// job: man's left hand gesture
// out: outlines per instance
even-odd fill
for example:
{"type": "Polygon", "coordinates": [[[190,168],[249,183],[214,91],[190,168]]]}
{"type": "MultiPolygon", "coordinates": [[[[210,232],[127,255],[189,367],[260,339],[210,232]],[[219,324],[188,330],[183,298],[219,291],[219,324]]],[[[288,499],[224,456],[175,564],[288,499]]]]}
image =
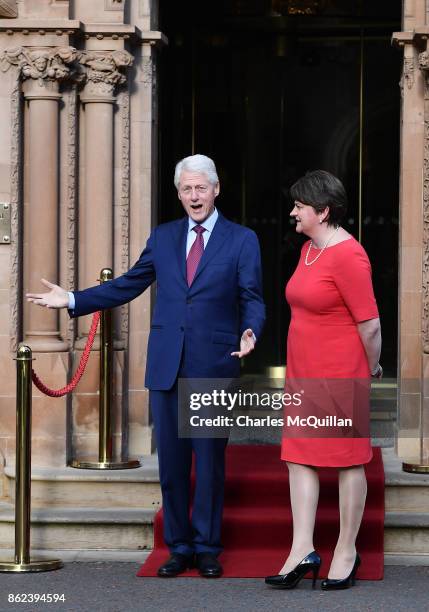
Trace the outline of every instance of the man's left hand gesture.
{"type": "Polygon", "coordinates": [[[230,356],[237,356],[239,359],[249,354],[254,350],[255,346],[255,341],[256,339],[252,330],[249,328],[244,331],[241,338],[240,345],[240,351],[232,352],[230,356]]]}

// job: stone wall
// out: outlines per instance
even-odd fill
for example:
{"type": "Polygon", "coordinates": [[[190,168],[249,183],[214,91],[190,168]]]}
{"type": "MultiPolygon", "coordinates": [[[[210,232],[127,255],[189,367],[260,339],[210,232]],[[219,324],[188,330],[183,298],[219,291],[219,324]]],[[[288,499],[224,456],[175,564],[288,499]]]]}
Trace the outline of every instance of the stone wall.
{"type": "MultiPolygon", "coordinates": [[[[33,348],[35,370],[49,387],[60,388],[68,381],[79,360],[87,338],[91,317],[84,317],[77,322],[69,319],[67,313],[38,308],[24,301],[25,291],[42,292],[41,276],[70,290],[96,284],[101,268],[111,267],[116,277],[128,269],[137,259],[156,220],[157,108],[156,67],[158,49],[166,40],[156,29],[156,6],[148,0],[74,0],[0,1],[0,201],[9,204],[12,217],[10,243],[0,243],[0,451],[2,462],[13,463],[15,448],[15,352],[21,341],[33,348]]],[[[148,394],[144,387],[145,354],[150,323],[150,291],[117,310],[114,315],[115,341],[114,372],[115,419],[114,434],[116,452],[123,450],[133,456],[152,452],[152,437],[148,411],[148,394]]],[[[97,453],[98,430],[99,342],[97,338],[86,371],[73,396],[51,400],[33,388],[33,465],[63,465],[72,458],[97,453]]]]}
{"type": "Polygon", "coordinates": [[[403,31],[393,35],[393,41],[404,52],[403,71],[400,85],[402,96],[401,125],[401,150],[399,253],[399,330],[398,373],[398,431],[396,449],[401,458],[412,463],[429,463],[429,393],[426,382],[429,368],[429,162],[429,102],[427,41],[429,34],[429,16],[426,0],[404,0],[403,31]]]}

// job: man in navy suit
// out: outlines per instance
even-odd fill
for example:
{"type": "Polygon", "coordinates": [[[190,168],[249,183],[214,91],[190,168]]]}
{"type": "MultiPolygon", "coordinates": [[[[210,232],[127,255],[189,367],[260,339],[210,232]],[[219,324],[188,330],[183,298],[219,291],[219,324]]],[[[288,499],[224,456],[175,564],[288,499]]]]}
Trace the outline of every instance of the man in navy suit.
{"type": "Polygon", "coordinates": [[[51,290],[42,294],[27,294],[28,300],[45,307],[68,308],[71,316],[76,317],[127,303],[139,295],[156,280],[157,294],[148,344],[145,385],[150,391],[150,405],[156,436],[163,501],[164,538],[172,556],[158,569],[158,575],[164,577],[177,576],[195,563],[203,577],[221,576],[222,569],[217,557],[222,549],[220,538],[223,506],[225,438],[179,438],[178,433],[178,378],[234,378],[239,376],[240,358],[250,353],[262,331],[265,318],[265,310],[262,293],[260,251],[257,236],[252,230],[226,220],[215,207],[215,199],[219,193],[219,182],[214,162],[204,155],[193,155],[182,160],[176,165],[174,181],[187,217],[154,228],[139,259],[133,267],[121,277],[81,291],[69,292],[43,279],[43,284],[51,290]],[[196,478],[192,517],[189,518],[192,451],[195,455],[196,478]]]}

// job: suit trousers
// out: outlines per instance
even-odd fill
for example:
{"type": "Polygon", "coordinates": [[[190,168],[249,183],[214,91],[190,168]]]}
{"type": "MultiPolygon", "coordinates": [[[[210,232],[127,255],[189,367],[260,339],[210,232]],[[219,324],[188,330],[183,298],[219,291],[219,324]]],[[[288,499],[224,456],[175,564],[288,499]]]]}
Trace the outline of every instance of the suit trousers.
{"type": "MultiPolygon", "coordinates": [[[[178,438],[178,384],[177,379],[173,388],[167,391],[150,391],[150,404],[157,445],[163,506],[164,540],[171,552],[189,555],[193,553],[208,552],[217,555],[222,551],[221,534],[224,492],[225,466],[225,450],[228,438],[178,438]],[[192,505],[192,515],[190,519],[190,507],[192,452],[195,459],[195,487],[192,505]]],[[[178,378],[185,376],[183,364],[178,378]]]]}

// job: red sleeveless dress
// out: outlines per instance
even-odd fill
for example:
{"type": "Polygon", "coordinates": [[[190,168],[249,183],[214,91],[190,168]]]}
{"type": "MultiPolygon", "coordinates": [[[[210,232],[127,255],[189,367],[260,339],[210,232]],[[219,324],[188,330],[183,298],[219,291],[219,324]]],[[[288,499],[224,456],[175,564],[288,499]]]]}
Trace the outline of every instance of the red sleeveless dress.
{"type": "MultiPolygon", "coordinates": [[[[291,320],[287,341],[287,357],[286,384],[294,379],[336,381],[343,379],[350,381],[365,381],[368,391],[359,397],[359,409],[368,421],[366,431],[369,432],[369,392],[370,372],[367,358],[356,323],[379,317],[371,280],[371,267],[365,251],[358,241],[352,238],[326,248],[312,265],[305,265],[305,258],[309,245],[309,240],[303,246],[298,266],[286,286],[285,295],[291,309],[291,320]]],[[[282,437],[281,458],[287,461],[316,466],[343,467],[368,463],[372,457],[370,437],[339,437],[336,433],[334,437],[282,437]]],[[[310,262],[320,251],[312,248],[309,255],[310,262]]]]}

